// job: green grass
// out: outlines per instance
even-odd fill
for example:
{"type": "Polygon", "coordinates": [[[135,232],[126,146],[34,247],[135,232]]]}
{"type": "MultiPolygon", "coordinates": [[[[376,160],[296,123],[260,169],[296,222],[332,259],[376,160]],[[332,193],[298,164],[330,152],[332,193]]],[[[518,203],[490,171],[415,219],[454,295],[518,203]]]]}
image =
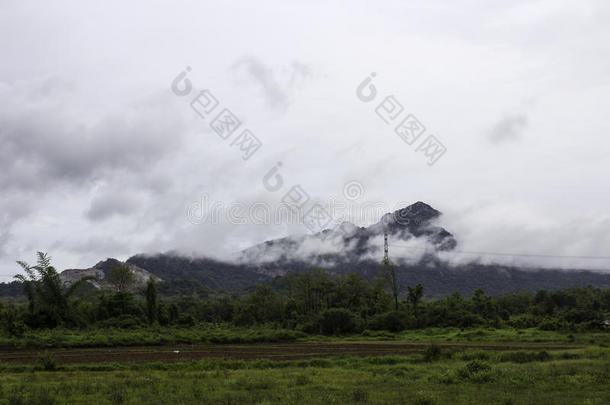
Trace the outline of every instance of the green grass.
{"type": "Polygon", "coordinates": [[[203,324],[190,328],[167,327],[154,327],[134,329],[96,328],[79,330],[75,329],[60,329],[28,331],[21,337],[0,336],[0,349],[52,348],[57,347],[97,347],[218,343],[288,342],[293,341],[310,342],[355,341],[393,341],[409,343],[470,344],[500,344],[505,343],[531,345],[603,345],[610,346],[610,332],[581,332],[543,331],[535,328],[518,330],[510,328],[500,329],[489,329],[481,328],[461,330],[457,328],[432,328],[392,333],[384,331],[365,331],[361,334],[346,336],[331,336],[307,335],[299,331],[261,327],[257,328],[237,328],[227,325],[203,324]]]}
{"type": "Polygon", "coordinates": [[[350,357],[293,361],[241,361],[213,360],[177,363],[123,363],[61,366],[55,371],[43,371],[43,366],[0,365],[0,404],[52,404],[75,403],[118,404],[167,404],[169,400],[176,404],[418,404],[610,404],[610,348],[590,347],[578,350],[527,353],[525,357],[521,352],[445,351],[427,361],[422,354],[365,358],[350,357]]]}
{"type": "Polygon", "coordinates": [[[424,329],[408,330],[398,333],[393,333],[385,331],[366,331],[358,335],[337,337],[321,336],[309,336],[298,340],[315,341],[389,341],[419,343],[457,344],[509,344],[534,346],[539,345],[595,345],[610,346],[610,333],[601,331],[595,332],[542,331],[536,328],[522,329],[505,328],[501,329],[487,328],[474,328],[462,330],[458,328],[428,328],[424,329]]]}
{"type": "Polygon", "coordinates": [[[307,335],[303,333],[291,330],[264,328],[235,328],[224,326],[205,325],[197,327],[184,328],[168,327],[154,327],[129,330],[125,329],[108,328],[100,329],[95,328],[82,330],[55,328],[57,329],[29,331],[20,337],[0,337],[0,349],[56,348],[134,346],[209,343],[242,343],[283,342],[294,341],[307,335]]]}

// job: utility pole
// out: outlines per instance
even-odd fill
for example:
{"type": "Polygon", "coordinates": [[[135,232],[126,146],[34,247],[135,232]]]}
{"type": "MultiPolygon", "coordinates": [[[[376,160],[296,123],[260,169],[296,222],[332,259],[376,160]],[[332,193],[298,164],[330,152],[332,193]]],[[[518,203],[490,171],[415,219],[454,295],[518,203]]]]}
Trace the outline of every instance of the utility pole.
{"type": "Polygon", "coordinates": [[[389,258],[389,251],[388,236],[387,232],[384,232],[384,255],[382,263],[384,275],[386,279],[391,288],[394,300],[395,306],[395,310],[398,310],[398,289],[399,291],[397,276],[394,265],[391,262],[389,258]]]}
{"type": "Polygon", "coordinates": [[[389,254],[388,237],[387,232],[384,232],[384,254],[383,263],[389,263],[389,254]]]}

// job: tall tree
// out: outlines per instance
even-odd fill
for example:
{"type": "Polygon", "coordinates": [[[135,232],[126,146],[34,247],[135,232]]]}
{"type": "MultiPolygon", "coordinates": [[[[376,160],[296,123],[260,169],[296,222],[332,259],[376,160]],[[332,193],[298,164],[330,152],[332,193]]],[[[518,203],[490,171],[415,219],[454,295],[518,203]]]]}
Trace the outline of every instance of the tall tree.
{"type": "Polygon", "coordinates": [[[127,291],[134,284],[136,280],[135,275],[127,265],[121,263],[121,265],[114,267],[109,271],[108,276],[108,282],[117,290],[121,292],[127,291]]]}
{"type": "Polygon", "coordinates": [[[155,281],[153,277],[150,277],[148,280],[145,292],[147,314],[148,320],[150,324],[154,323],[157,319],[157,289],[155,281]]]}
{"type": "Polygon", "coordinates": [[[417,319],[418,313],[418,307],[421,300],[423,296],[423,287],[421,284],[417,284],[414,288],[408,286],[408,292],[407,301],[411,304],[413,312],[417,319]]]}

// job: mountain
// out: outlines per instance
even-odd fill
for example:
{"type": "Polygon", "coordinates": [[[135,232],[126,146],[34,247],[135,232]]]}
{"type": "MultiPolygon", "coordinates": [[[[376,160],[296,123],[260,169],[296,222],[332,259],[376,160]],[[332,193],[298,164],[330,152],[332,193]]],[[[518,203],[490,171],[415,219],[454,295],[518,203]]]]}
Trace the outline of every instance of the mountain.
{"type": "Polygon", "coordinates": [[[243,263],[258,264],[258,272],[272,276],[284,275],[288,270],[282,270],[295,262],[326,267],[332,265],[355,263],[368,259],[378,262],[382,259],[383,233],[389,234],[394,241],[407,242],[418,239],[430,247],[431,252],[449,251],[457,247],[457,242],[451,233],[441,227],[434,225],[434,221],[440,218],[441,213],[423,202],[418,202],[410,206],[384,215],[379,222],[369,227],[358,227],[348,222],[344,222],[333,229],[328,229],[313,235],[290,236],[256,245],[243,251],[239,259],[243,263]]]}
{"type": "MultiPolygon", "coordinates": [[[[68,286],[80,279],[87,276],[91,276],[96,278],[88,282],[97,289],[106,288],[112,288],[108,280],[108,275],[110,270],[120,265],[125,264],[118,260],[110,258],[103,261],[101,261],[92,267],[87,269],[69,269],[65,270],[60,273],[60,278],[64,286],[68,286]]],[[[140,288],[145,285],[149,278],[154,277],[157,281],[162,281],[162,279],[135,265],[131,264],[127,264],[135,277],[134,288],[140,288]]]]}
{"type": "Polygon", "coordinates": [[[610,287],[610,273],[574,270],[527,269],[497,265],[484,265],[475,263],[453,266],[439,259],[437,253],[450,251],[456,248],[458,242],[450,232],[436,224],[443,214],[422,201],[385,215],[377,223],[368,227],[359,227],[347,222],[313,235],[296,235],[264,242],[242,251],[237,259],[231,262],[225,262],[204,258],[190,258],[171,253],[151,256],[139,255],[130,258],[127,262],[148,270],[152,273],[170,282],[191,280],[213,290],[236,291],[256,285],[290,273],[322,268],[332,274],[343,274],[356,271],[369,280],[378,276],[383,252],[383,233],[388,233],[393,243],[414,244],[413,260],[395,261],[401,293],[406,295],[406,286],[422,283],[427,296],[442,296],[457,291],[470,295],[476,288],[482,288],[489,294],[496,295],[524,290],[533,291],[540,289],[556,290],[577,286],[593,285],[600,287],[610,287]]]}
{"type": "MultiPolygon", "coordinates": [[[[162,281],[158,286],[161,294],[193,294],[206,295],[215,291],[237,292],[291,273],[321,268],[332,274],[359,273],[368,280],[378,276],[383,252],[383,235],[387,232],[392,242],[413,247],[409,254],[402,258],[393,256],[402,295],[406,294],[406,286],[422,283],[427,296],[442,296],[457,291],[470,295],[476,288],[483,288],[488,294],[497,295],[508,292],[564,289],[569,287],[591,285],[610,289],[610,273],[574,270],[527,269],[514,267],[473,263],[453,266],[439,259],[439,253],[453,251],[459,244],[450,232],[436,224],[443,214],[422,201],[382,216],[379,222],[368,227],[359,227],[347,222],[313,235],[296,235],[264,242],[242,251],[233,261],[221,261],[208,258],[187,257],[174,252],[153,255],[137,254],[125,262],[136,273],[140,285],[153,275],[162,281]]],[[[85,275],[95,275],[99,280],[92,282],[97,288],[108,286],[104,281],[109,269],[121,263],[114,259],[109,259],[84,270],[73,269],[62,272],[60,277],[68,284],[85,275]]]]}
{"type": "Polygon", "coordinates": [[[203,295],[213,291],[238,291],[267,281],[271,278],[256,271],[255,267],[244,264],[237,264],[219,261],[207,258],[194,258],[171,253],[152,255],[136,255],[128,259],[126,263],[145,269],[164,280],[159,286],[160,293],[180,291],[184,293],[196,293],[203,295]]]}

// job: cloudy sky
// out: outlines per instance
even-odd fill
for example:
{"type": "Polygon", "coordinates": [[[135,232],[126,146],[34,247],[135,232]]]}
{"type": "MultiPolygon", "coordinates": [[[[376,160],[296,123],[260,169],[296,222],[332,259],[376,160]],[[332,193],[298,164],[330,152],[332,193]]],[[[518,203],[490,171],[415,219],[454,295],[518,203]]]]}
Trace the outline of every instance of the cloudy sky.
{"type": "MultiPolygon", "coordinates": [[[[610,121],[610,6],[606,0],[464,1],[303,2],[281,1],[160,1],[52,2],[5,0],[0,5],[0,281],[8,281],[17,270],[15,259],[33,260],[36,250],[49,251],[59,269],[90,266],[107,257],[126,258],[135,253],[167,251],[222,256],[267,239],[308,231],[303,225],[289,221],[261,220],[263,203],[273,211],[286,193],[297,184],[315,201],[339,206],[339,216],[365,226],[378,220],[362,206],[392,209],[422,200],[445,213],[440,224],[455,234],[463,251],[576,256],[610,256],[610,121]],[[411,113],[426,129],[411,146],[395,133],[396,126],[411,113]],[[242,124],[225,140],[209,124],[226,107],[242,124]],[[247,128],[263,145],[246,161],[235,139],[247,128]],[[209,116],[199,116],[190,105],[203,89],[219,103],[209,116]],[[433,134],[447,151],[432,165],[421,144],[433,134]],[[280,161],[281,190],[273,191],[262,180],[280,161]],[[365,90],[374,88],[375,98],[368,102],[357,96],[357,87],[374,73],[365,90]],[[213,220],[203,208],[214,204],[220,209],[213,220]],[[390,96],[401,105],[383,103],[390,96]],[[184,71],[188,81],[175,79],[184,71]],[[174,79],[180,91],[171,91],[174,79]]],[[[610,260],[566,258],[534,259],[545,265],[610,269],[610,260]]]]}

